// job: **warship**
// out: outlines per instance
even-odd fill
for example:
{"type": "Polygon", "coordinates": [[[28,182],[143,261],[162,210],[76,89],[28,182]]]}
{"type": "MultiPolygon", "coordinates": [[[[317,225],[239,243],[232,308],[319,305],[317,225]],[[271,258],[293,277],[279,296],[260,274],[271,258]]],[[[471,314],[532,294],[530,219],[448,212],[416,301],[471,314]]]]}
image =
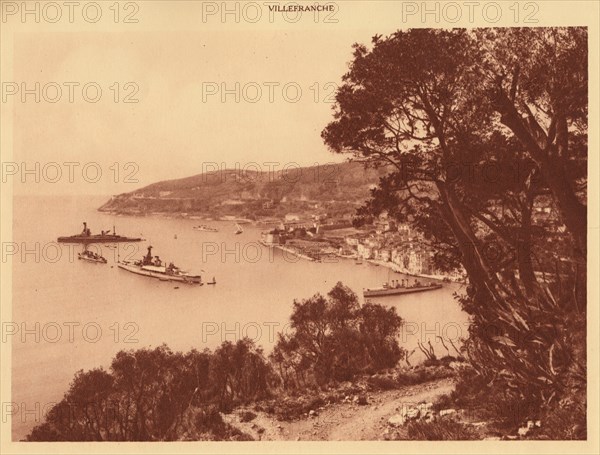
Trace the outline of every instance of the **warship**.
{"type": "Polygon", "coordinates": [[[152,256],[152,246],[148,246],[147,254],[140,260],[136,261],[119,261],[117,265],[122,269],[136,274],[160,279],[162,281],[173,281],[203,285],[200,275],[194,275],[182,270],[171,262],[168,265],[161,260],[159,256],[152,256]]]}
{"type": "Polygon", "coordinates": [[[57,241],[60,243],[98,243],[102,242],[106,243],[123,242],[139,242],[144,240],[143,238],[135,237],[128,237],[117,234],[114,226],[111,234],[109,230],[103,231],[99,234],[92,234],[90,229],[88,227],[86,222],[83,222],[83,229],[81,233],[69,236],[58,237],[57,241]]]}
{"type": "Polygon", "coordinates": [[[87,262],[98,263],[107,263],[107,262],[106,258],[96,253],[86,250],[82,251],[84,252],[78,253],[78,259],[83,260],[87,262]]]}
{"type": "Polygon", "coordinates": [[[366,289],[363,292],[364,297],[376,297],[407,294],[430,291],[442,288],[442,284],[431,283],[427,284],[422,284],[416,280],[413,285],[409,285],[407,280],[402,280],[402,284],[393,279],[391,283],[384,283],[382,287],[378,288],[366,289]]]}

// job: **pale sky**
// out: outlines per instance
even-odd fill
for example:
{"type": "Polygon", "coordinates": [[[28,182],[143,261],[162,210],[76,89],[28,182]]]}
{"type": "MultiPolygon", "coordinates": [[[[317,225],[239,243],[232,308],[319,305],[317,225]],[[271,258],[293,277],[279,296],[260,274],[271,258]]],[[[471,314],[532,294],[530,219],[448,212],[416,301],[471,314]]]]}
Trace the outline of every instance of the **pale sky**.
{"type": "MultiPolygon", "coordinates": [[[[207,4],[220,9],[222,2],[137,2],[136,24],[114,23],[111,2],[102,2],[102,20],[93,24],[84,21],[77,10],[71,24],[64,9],[59,23],[44,21],[54,11],[47,11],[38,24],[29,16],[10,15],[2,25],[2,81],[15,84],[19,91],[2,102],[2,161],[13,161],[19,165],[15,182],[23,179],[23,161],[31,169],[40,162],[39,185],[28,175],[26,185],[15,185],[14,193],[55,193],[118,194],[161,180],[184,177],[202,172],[204,163],[225,163],[227,167],[255,162],[266,170],[265,162],[311,164],[344,160],[328,152],[319,134],[332,118],[332,95],[351,59],[353,42],[369,43],[373,34],[388,34],[407,25],[423,26],[418,13],[403,17],[403,2],[337,2],[336,23],[325,23],[323,15],[316,21],[311,13],[292,24],[276,14],[271,21],[266,3],[258,2],[263,17],[258,22],[217,14],[202,16],[207,4]],[[84,180],[81,167],[87,163],[98,163],[103,175],[96,184],[84,180]],[[97,103],[84,101],[81,87],[90,81],[103,89],[97,103]],[[42,168],[53,162],[58,163],[63,174],[57,183],[47,183],[56,176],[55,168],[42,168]],[[135,104],[122,103],[124,97],[138,87],[135,104]],[[231,93],[221,100],[223,85],[242,96],[239,103],[231,93]],[[21,101],[23,85],[41,96],[39,104],[32,93],[21,101]],[[73,183],[69,182],[67,162],[76,162],[73,183]],[[80,84],[73,88],[74,102],[69,103],[69,82],[80,84]],[[123,182],[131,171],[139,183],[123,182]],[[55,86],[62,88],[57,103],[47,101],[58,96],[55,86]],[[297,96],[296,86],[303,90],[296,103],[289,100],[297,96]],[[121,172],[116,176],[113,163],[118,163],[121,172]],[[127,162],[135,162],[137,167],[123,168],[127,162]],[[243,95],[259,100],[252,104],[243,95]],[[207,90],[218,90],[217,94],[208,95],[207,90]],[[283,85],[291,84],[284,94],[283,85]],[[114,101],[118,85],[118,102],[114,101]]],[[[90,86],[88,96],[96,96],[95,89],[90,86]]],[[[94,167],[86,175],[94,180],[94,167]]],[[[7,87],[3,87],[3,97],[7,97],[7,87]]]]}
{"type": "MultiPolygon", "coordinates": [[[[15,104],[14,150],[19,162],[98,162],[105,172],[112,163],[136,162],[139,167],[138,176],[142,184],[200,173],[204,162],[225,162],[229,168],[236,164],[294,161],[302,165],[341,159],[327,152],[319,133],[331,117],[331,104],[323,101],[333,90],[342,75],[351,56],[352,39],[345,34],[315,33],[310,41],[319,45],[307,45],[306,35],[298,32],[214,32],[195,32],[86,34],[75,37],[71,34],[30,34],[22,36],[15,44],[15,54],[26,56],[15,67],[15,80],[40,81],[41,103],[34,103],[34,95],[28,95],[27,102],[15,104]],[[96,82],[103,89],[100,101],[91,103],[84,100],[81,88],[86,82],[96,82]],[[120,83],[120,99],[140,88],[133,96],[139,103],[113,102],[116,90],[115,81],[120,83]],[[48,86],[44,97],[44,81],[59,81],[63,97],[56,103],[43,102],[58,95],[54,86],[48,86]],[[80,82],[74,89],[74,103],[68,103],[69,88],[60,82],[80,82]],[[234,92],[222,98],[222,89],[234,92]],[[124,87],[128,81],[137,84],[124,87]]],[[[90,87],[89,97],[96,96],[95,87],[90,87]]]]}

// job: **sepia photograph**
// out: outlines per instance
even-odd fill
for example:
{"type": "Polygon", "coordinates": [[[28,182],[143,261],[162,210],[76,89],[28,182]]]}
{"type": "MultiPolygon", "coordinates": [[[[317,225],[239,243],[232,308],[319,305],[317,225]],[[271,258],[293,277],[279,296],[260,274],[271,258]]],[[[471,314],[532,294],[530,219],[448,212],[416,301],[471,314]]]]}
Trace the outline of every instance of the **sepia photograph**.
{"type": "Polygon", "coordinates": [[[2,1],[0,26],[1,284],[0,453],[408,453],[598,453],[598,311],[599,43],[600,1],[588,1],[183,1],[2,1]]]}

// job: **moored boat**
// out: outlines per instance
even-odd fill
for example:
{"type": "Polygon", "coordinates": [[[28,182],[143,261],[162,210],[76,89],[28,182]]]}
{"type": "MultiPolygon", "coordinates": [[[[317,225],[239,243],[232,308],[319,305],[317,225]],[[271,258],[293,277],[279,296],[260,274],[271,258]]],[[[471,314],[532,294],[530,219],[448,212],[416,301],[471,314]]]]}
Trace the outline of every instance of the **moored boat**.
{"type": "Polygon", "coordinates": [[[205,225],[199,225],[197,226],[193,226],[192,229],[205,232],[218,232],[218,229],[205,225]]]}
{"type": "Polygon", "coordinates": [[[235,234],[238,235],[244,232],[243,231],[243,230],[239,223],[236,223],[236,229],[235,234]]]}
{"type": "Polygon", "coordinates": [[[118,263],[118,267],[129,272],[158,279],[162,281],[171,281],[182,282],[190,284],[197,284],[202,285],[201,275],[194,275],[182,270],[171,262],[167,265],[157,256],[152,257],[152,246],[149,246],[147,254],[140,261],[122,261],[118,263]]]}
{"type": "Polygon", "coordinates": [[[78,259],[94,263],[107,263],[107,259],[102,256],[87,250],[84,251],[78,254],[78,259]]]}
{"type": "Polygon", "coordinates": [[[137,237],[129,237],[118,235],[117,236],[114,225],[112,235],[109,230],[105,231],[101,231],[101,234],[92,234],[85,221],[82,233],[69,236],[64,236],[58,237],[57,241],[60,243],[98,243],[102,242],[106,243],[123,242],[138,242],[144,240],[144,239],[137,237]]]}
{"type": "Polygon", "coordinates": [[[363,291],[363,297],[375,297],[407,294],[430,291],[442,288],[444,285],[436,283],[422,284],[417,281],[416,280],[414,285],[404,284],[404,279],[401,284],[396,280],[395,285],[393,281],[392,284],[386,283],[381,288],[368,288],[363,291]]]}

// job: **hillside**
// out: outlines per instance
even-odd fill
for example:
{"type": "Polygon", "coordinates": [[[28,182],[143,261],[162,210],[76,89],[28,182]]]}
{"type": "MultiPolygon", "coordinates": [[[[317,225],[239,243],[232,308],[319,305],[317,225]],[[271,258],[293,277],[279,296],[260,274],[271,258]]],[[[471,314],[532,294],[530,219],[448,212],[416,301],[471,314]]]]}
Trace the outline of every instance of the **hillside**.
{"type": "Polygon", "coordinates": [[[287,171],[259,172],[254,170],[227,169],[199,174],[185,178],[158,182],[128,193],[117,195],[100,207],[99,211],[138,215],[161,214],[180,214],[204,217],[235,216],[253,219],[273,217],[279,217],[288,213],[311,214],[327,213],[332,216],[348,215],[369,196],[369,189],[386,173],[385,169],[365,169],[361,163],[342,163],[300,168],[290,167],[287,171]]]}

